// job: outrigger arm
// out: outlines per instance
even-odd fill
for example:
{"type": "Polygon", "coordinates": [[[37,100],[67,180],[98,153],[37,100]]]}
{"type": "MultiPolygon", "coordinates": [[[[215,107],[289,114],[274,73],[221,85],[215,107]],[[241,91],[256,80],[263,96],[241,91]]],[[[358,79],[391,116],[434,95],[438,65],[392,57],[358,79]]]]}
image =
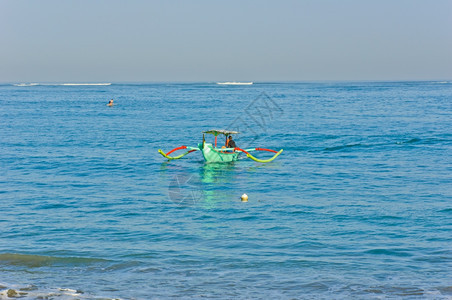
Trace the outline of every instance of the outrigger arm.
{"type": "Polygon", "coordinates": [[[251,159],[257,162],[264,163],[271,162],[283,152],[283,148],[279,151],[271,150],[272,149],[258,148],[253,148],[247,149],[245,150],[237,147],[233,149],[236,151],[240,151],[244,153],[251,159]],[[268,159],[259,159],[250,154],[251,151],[266,151],[276,153],[274,156],[268,159]]]}
{"type": "Polygon", "coordinates": [[[161,155],[170,160],[172,160],[179,159],[188,154],[192,152],[200,150],[199,148],[193,147],[182,146],[175,148],[172,150],[166,153],[166,155],[160,148],[158,151],[161,155]],[[183,149],[188,149],[190,150],[178,156],[172,157],[168,155],[177,150],[182,150],[183,149]]]}

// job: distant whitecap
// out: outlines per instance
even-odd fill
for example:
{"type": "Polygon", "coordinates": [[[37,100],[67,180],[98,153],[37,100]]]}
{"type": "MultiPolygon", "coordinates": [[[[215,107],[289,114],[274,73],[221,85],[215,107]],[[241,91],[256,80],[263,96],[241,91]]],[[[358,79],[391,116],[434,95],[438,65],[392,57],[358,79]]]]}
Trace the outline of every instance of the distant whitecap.
{"type": "Polygon", "coordinates": [[[32,86],[36,86],[40,84],[37,83],[21,83],[17,84],[14,84],[14,86],[25,87],[32,86]]]}
{"type": "Polygon", "coordinates": [[[222,85],[251,85],[254,83],[252,82],[217,82],[217,84],[222,85]]]}
{"type": "Polygon", "coordinates": [[[24,87],[35,86],[80,86],[108,86],[112,84],[110,83],[17,83],[19,84],[14,84],[14,86],[24,87]]]}
{"type": "Polygon", "coordinates": [[[66,86],[108,86],[112,84],[110,83],[64,83],[59,85],[66,86]]]}

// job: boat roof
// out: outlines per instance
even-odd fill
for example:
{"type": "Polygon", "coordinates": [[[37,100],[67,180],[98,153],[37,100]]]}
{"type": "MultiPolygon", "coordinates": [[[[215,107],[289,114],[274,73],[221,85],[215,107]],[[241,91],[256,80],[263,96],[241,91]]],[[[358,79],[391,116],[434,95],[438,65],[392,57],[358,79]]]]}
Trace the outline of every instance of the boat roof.
{"type": "Polygon", "coordinates": [[[231,134],[237,134],[240,132],[228,130],[219,129],[221,130],[214,129],[213,130],[203,131],[203,133],[214,134],[212,135],[218,136],[220,134],[228,135],[231,134]]]}

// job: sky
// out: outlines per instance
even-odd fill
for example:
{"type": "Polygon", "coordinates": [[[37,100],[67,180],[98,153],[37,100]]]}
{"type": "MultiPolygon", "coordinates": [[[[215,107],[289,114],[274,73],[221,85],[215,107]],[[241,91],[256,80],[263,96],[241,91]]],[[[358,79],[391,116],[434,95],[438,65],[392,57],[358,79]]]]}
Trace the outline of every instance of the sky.
{"type": "Polygon", "coordinates": [[[0,82],[142,82],[283,81],[401,80],[452,80],[452,0],[300,0],[296,1],[242,0],[178,0],[42,0],[38,1],[20,0],[0,0],[0,82]]]}

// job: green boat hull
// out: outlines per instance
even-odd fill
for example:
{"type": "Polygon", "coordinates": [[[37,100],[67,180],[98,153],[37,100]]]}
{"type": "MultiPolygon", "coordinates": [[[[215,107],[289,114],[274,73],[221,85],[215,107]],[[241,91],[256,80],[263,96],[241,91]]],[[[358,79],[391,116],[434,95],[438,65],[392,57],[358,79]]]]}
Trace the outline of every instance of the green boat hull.
{"type": "Polygon", "coordinates": [[[218,149],[214,148],[212,144],[208,143],[203,143],[198,145],[201,151],[206,162],[230,162],[235,161],[237,160],[240,153],[241,152],[236,152],[228,151],[224,149],[218,149]]]}

